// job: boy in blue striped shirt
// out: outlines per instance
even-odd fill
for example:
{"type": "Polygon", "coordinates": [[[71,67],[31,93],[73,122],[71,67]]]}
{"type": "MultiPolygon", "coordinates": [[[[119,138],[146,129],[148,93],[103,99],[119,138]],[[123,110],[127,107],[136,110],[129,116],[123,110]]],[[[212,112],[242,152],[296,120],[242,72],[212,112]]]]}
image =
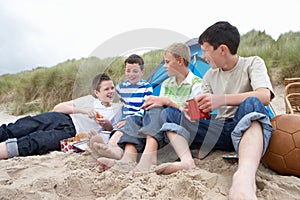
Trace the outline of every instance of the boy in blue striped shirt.
{"type": "Polygon", "coordinates": [[[146,81],[141,79],[144,73],[144,62],[142,58],[138,55],[132,54],[124,61],[125,65],[124,69],[127,80],[124,82],[117,85],[116,90],[120,98],[120,100],[123,104],[123,113],[122,120],[123,122],[122,127],[124,124],[124,122],[127,116],[136,115],[143,116],[144,111],[140,109],[144,102],[146,97],[153,95],[153,89],[150,83],[146,81]]]}

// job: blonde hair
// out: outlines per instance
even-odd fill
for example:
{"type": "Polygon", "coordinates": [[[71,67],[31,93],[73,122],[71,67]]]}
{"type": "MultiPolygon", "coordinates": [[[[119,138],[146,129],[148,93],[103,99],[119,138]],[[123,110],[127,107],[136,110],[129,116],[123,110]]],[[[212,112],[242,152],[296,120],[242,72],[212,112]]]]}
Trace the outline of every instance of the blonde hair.
{"type": "Polygon", "coordinates": [[[180,57],[182,57],[184,59],[184,63],[186,67],[188,67],[191,59],[190,53],[190,49],[189,48],[186,44],[182,43],[174,43],[168,47],[165,52],[165,54],[169,53],[177,59],[180,57]]]}

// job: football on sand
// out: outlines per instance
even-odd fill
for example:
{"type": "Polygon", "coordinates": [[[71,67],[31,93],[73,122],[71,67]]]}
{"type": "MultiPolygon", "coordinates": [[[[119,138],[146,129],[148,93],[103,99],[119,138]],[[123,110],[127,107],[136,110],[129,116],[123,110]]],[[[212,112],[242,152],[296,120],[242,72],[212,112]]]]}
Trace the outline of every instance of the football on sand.
{"type": "Polygon", "coordinates": [[[272,124],[274,129],[269,145],[265,154],[262,160],[264,164],[268,166],[271,169],[281,174],[286,175],[294,175],[300,177],[300,115],[290,114],[281,114],[283,115],[278,115],[271,119],[272,124]]]}

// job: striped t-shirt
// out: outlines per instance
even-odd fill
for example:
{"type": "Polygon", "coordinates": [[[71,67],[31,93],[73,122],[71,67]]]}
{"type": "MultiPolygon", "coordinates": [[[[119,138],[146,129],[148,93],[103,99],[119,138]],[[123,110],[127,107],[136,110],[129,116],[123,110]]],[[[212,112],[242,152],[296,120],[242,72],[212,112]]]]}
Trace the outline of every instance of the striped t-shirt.
{"type": "Polygon", "coordinates": [[[123,120],[124,120],[126,116],[133,115],[138,115],[142,116],[144,113],[144,111],[139,109],[145,101],[145,97],[150,96],[153,94],[153,89],[151,85],[151,84],[144,80],[140,80],[139,82],[135,84],[131,84],[127,79],[126,81],[117,85],[116,90],[120,98],[120,100],[123,104],[123,120]]]}
{"type": "Polygon", "coordinates": [[[175,103],[181,107],[182,107],[184,102],[189,99],[193,98],[193,97],[198,95],[201,93],[202,79],[194,74],[190,70],[189,73],[185,80],[179,85],[178,86],[175,77],[170,77],[163,82],[161,87],[160,96],[164,96],[167,97],[175,103]]]}

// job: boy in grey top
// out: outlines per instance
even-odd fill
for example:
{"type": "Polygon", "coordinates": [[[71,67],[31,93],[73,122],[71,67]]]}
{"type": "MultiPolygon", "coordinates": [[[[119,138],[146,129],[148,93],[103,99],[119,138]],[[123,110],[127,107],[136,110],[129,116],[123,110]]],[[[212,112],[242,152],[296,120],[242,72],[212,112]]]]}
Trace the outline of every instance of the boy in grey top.
{"type": "Polygon", "coordinates": [[[195,163],[189,150],[189,143],[200,148],[197,157],[202,159],[209,153],[211,149],[218,149],[227,151],[231,151],[235,150],[238,154],[239,159],[238,164],[238,169],[234,175],[229,194],[229,199],[257,199],[256,194],[255,175],[261,158],[264,154],[268,145],[273,130],[268,112],[265,108],[270,102],[274,95],[271,83],[267,73],[267,69],[262,59],[258,57],[251,57],[245,58],[237,56],[237,51],[240,40],[238,29],[227,22],[217,22],[205,30],[199,37],[199,43],[202,49],[203,53],[202,57],[210,64],[211,68],[205,75],[203,79],[202,90],[200,95],[194,98],[197,102],[199,108],[204,112],[209,112],[218,108],[218,113],[216,118],[202,119],[190,122],[187,108],[182,114],[177,109],[168,108],[167,117],[167,121],[161,130],[165,132],[167,138],[171,143],[175,150],[180,160],[179,162],[165,163],[157,167],[156,172],[159,174],[168,174],[185,169],[191,169],[195,167],[195,163]]]}

